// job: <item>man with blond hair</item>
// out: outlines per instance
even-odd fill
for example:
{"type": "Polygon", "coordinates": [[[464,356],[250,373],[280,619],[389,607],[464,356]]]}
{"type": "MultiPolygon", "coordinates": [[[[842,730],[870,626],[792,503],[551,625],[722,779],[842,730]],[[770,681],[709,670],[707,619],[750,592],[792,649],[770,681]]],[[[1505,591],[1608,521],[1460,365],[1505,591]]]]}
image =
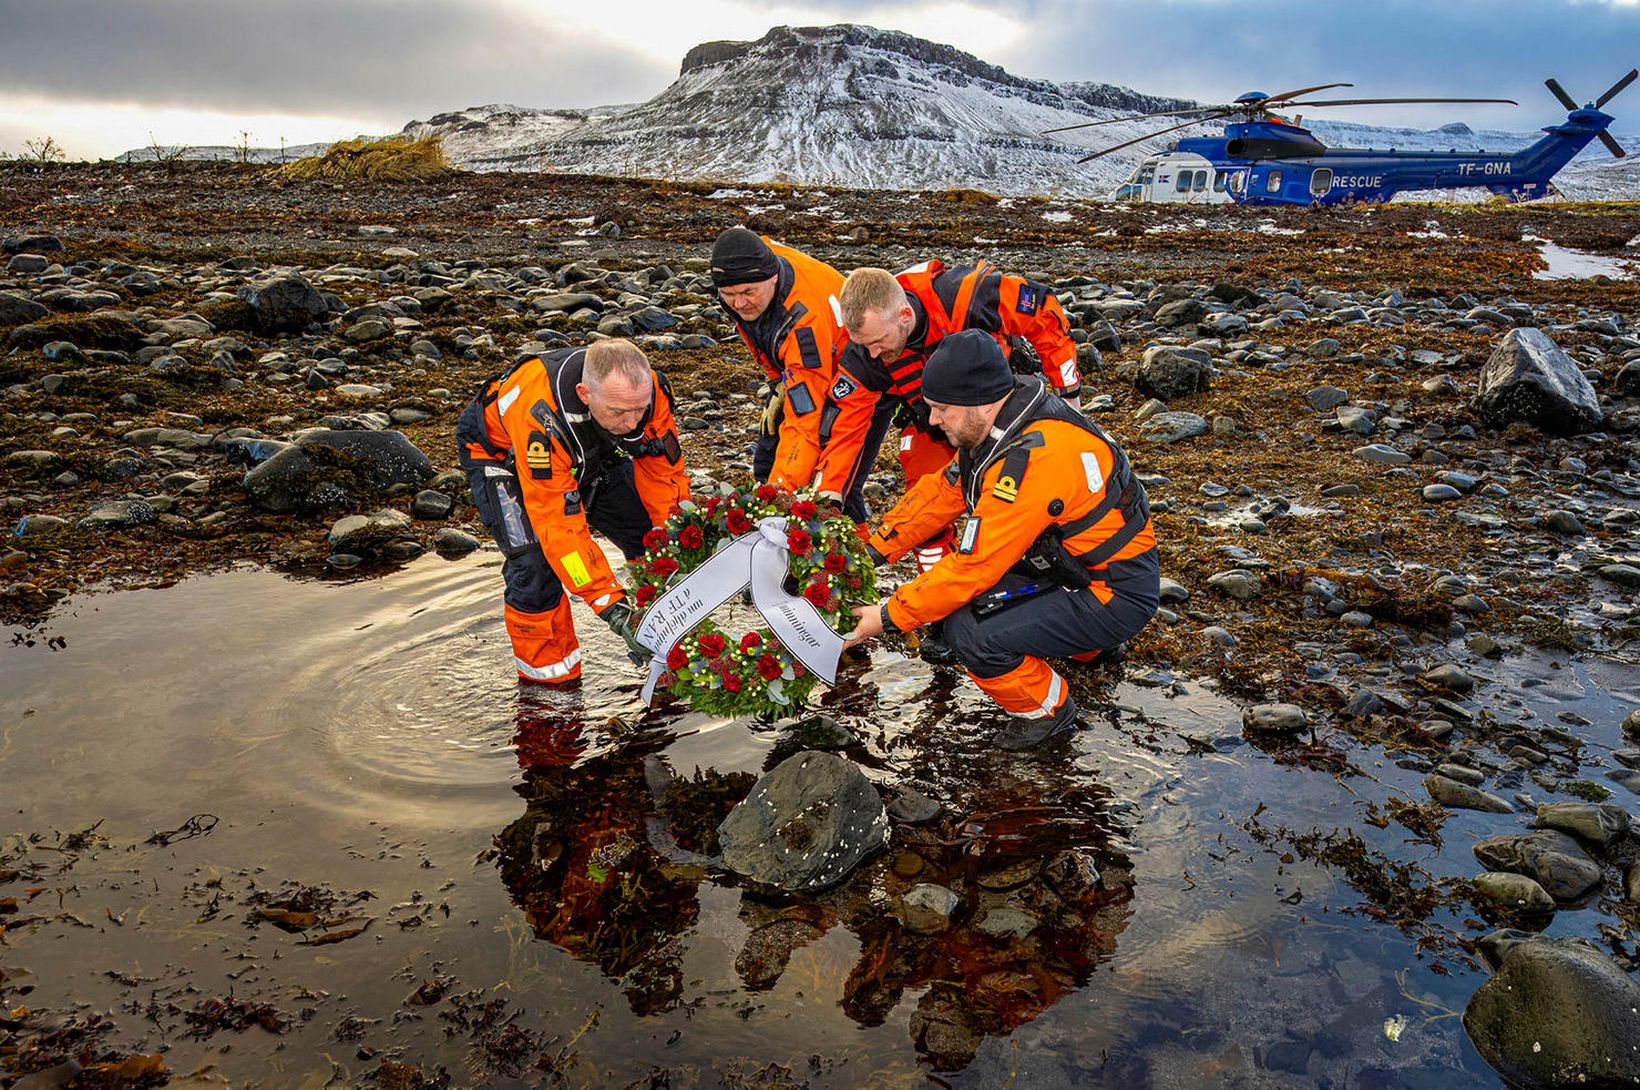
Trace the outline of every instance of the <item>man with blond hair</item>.
{"type": "Polygon", "coordinates": [[[643,535],[663,522],[689,498],[689,486],[675,425],[670,389],[637,346],[623,339],[606,339],[585,348],[568,348],[526,359],[488,381],[460,417],[456,431],[458,455],[482,519],[503,552],[504,616],[520,680],[561,685],[581,677],[581,655],[564,587],[581,598],[625,642],[634,659],[651,655],[632,635],[632,606],[590,530],[595,527],[610,538],[630,561],[643,554],[643,535]]]}
{"type": "MultiPolygon", "coordinates": [[[[822,452],[815,487],[823,497],[840,502],[862,483],[891,424],[901,426],[899,454],[908,493],[925,475],[944,469],[956,451],[932,423],[921,390],[924,362],[945,336],[964,330],[981,330],[997,340],[1006,359],[1011,337],[1029,341],[1042,365],[1051,392],[1075,406],[1081,392],[1075,345],[1069,338],[1069,320],[1051,289],[1041,283],[1003,273],[984,262],[971,266],[949,266],[931,260],[895,274],[879,268],[861,267],[849,275],[839,296],[843,323],[851,340],[841,354],[821,429],[822,452]]],[[[953,531],[945,525],[911,550],[920,571],[927,571],[949,548],[953,531]]],[[[923,640],[923,658],[949,662],[941,629],[936,626],[923,640]]]]}

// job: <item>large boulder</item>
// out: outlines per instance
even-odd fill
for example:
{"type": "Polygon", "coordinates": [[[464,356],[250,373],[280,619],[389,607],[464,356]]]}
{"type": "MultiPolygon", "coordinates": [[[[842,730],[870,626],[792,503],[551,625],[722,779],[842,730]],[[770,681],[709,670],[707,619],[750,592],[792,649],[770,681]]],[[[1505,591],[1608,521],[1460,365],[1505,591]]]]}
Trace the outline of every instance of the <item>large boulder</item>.
{"type": "Polygon", "coordinates": [[[14,326],[33,322],[45,317],[50,313],[49,309],[19,292],[0,291],[0,326],[14,326]]]}
{"type": "Polygon", "coordinates": [[[1599,885],[1602,879],[1602,868],[1592,860],[1572,836],[1554,829],[1545,829],[1536,832],[1495,836],[1478,841],[1472,849],[1477,859],[1490,870],[1506,871],[1533,877],[1559,904],[1575,901],[1599,885]]]}
{"type": "Polygon", "coordinates": [[[1510,1085],[1533,1090],[1635,1086],[1640,1081],[1640,986],[1605,954],[1581,940],[1536,938],[1511,944],[1504,952],[1497,973],[1476,990],[1463,1013],[1463,1024],[1478,1052],[1510,1085]]]}
{"type": "Polygon", "coordinates": [[[1596,394],[1579,366],[1544,332],[1535,328],[1519,328],[1509,331],[1482,369],[1474,407],[1488,427],[1503,428],[1515,423],[1527,424],[1549,433],[1564,435],[1591,431],[1601,426],[1602,414],[1596,394]]]}
{"type": "Polygon", "coordinates": [[[324,431],[305,435],[294,445],[280,450],[247,472],[243,484],[253,503],[272,513],[303,513],[356,507],[396,485],[417,486],[435,473],[430,460],[404,434],[394,431],[324,431]]]}
{"type": "Polygon", "coordinates": [[[1209,371],[1212,359],[1204,349],[1164,346],[1153,346],[1145,351],[1134,380],[1134,385],[1141,393],[1165,402],[1188,396],[1209,388],[1209,371]]]}
{"type": "Polygon", "coordinates": [[[862,860],[886,844],[888,821],[885,807],[875,787],[853,763],[838,755],[810,750],[789,757],[755,783],[746,799],[733,809],[718,828],[724,865],[757,882],[792,892],[821,890],[841,882],[862,860]]]}
{"type": "Polygon", "coordinates": [[[300,332],[325,319],[330,314],[330,307],[323,295],[299,274],[291,272],[271,275],[239,288],[237,295],[255,312],[258,325],[265,332],[300,332]]]}

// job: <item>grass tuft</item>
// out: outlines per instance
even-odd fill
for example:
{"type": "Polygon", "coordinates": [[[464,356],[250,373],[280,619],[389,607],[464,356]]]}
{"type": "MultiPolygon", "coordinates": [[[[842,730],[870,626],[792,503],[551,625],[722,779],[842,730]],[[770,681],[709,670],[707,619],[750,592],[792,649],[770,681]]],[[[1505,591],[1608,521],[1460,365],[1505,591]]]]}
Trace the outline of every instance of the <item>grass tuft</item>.
{"type": "Polygon", "coordinates": [[[321,156],[300,159],[281,168],[286,177],[301,180],[326,180],[415,181],[441,178],[453,172],[444,154],[441,140],[435,136],[414,140],[401,136],[380,139],[361,137],[333,145],[321,156]]]}

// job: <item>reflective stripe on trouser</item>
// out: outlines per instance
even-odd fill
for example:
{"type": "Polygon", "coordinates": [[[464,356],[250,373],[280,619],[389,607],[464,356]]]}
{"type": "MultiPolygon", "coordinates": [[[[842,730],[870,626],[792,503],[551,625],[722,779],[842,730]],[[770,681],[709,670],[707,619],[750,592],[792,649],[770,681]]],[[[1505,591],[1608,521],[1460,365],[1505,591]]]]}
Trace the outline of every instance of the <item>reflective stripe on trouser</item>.
{"type": "MultiPolygon", "coordinates": [[[[1112,649],[1139,632],[1155,613],[1159,600],[1159,575],[1156,549],[1148,550],[1139,556],[1110,565],[1104,574],[1112,599],[1102,603],[1092,590],[1070,591],[1057,586],[982,617],[969,605],[948,616],[944,635],[951,650],[984,690],[1014,714],[1029,714],[1021,708],[1041,706],[1049,697],[1055,675],[1044,659],[1072,657],[1112,649]]],[[[1032,580],[1010,572],[991,590],[1019,588],[1032,580]]],[[[1058,697],[1048,703],[1057,707],[1058,697]]]]}
{"type": "Polygon", "coordinates": [[[577,680],[581,675],[581,656],[566,595],[561,595],[556,606],[541,613],[526,613],[507,604],[504,608],[505,622],[513,649],[516,669],[522,679],[539,682],[562,683],[577,680]]]}
{"type": "Polygon", "coordinates": [[[1054,715],[1063,705],[1069,694],[1063,678],[1043,659],[1027,655],[1018,667],[995,677],[982,677],[970,671],[970,675],[979,687],[1006,711],[1021,718],[1044,718],[1054,715]]]}

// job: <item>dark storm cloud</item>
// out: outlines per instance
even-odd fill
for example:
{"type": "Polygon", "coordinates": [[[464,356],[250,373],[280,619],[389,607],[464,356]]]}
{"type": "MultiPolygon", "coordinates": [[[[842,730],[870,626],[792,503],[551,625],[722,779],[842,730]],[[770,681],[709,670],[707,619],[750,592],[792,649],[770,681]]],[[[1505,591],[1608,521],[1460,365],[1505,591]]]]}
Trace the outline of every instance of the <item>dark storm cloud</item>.
{"type": "Polygon", "coordinates": [[[0,91],[29,93],[63,101],[117,101],[195,109],[367,116],[401,120],[438,110],[497,101],[537,105],[587,105],[634,100],[654,94],[677,72],[607,38],[593,39],[576,28],[552,26],[508,0],[263,0],[0,0],[0,91]]]}
{"type": "MultiPolygon", "coordinates": [[[[1022,0],[1015,12],[1034,27],[1049,28],[994,59],[1022,75],[1122,83],[1146,92],[1222,101],[1251,88],[1271,92],[1322,82],[1349,81],[1357,85],[1351,94],[1397,96],[1501,97],[1518,99],[1521,107],[1449,106],[1404,116],[1434,124],[1457,116],[1487,127],[1523,129],[1565,117],[1541,83],[1553,74],[1579,102],[1591,100],[1640,61],[1640,5],[1534,0],[1367,0],[1349,4],[1301,0],[1150,0],[1144,3],[1094,5],[1073,0],[1022,0]]],[[[1621,130],[1625,117],[1640,119],[1640,90],[1633,88],[1611,104],[1621,130]]],[[[1374,115],[1366,109],[1327,111],[1328,119],[1374,121],[1393,117],[1388,108],[1374,115]]]]}

